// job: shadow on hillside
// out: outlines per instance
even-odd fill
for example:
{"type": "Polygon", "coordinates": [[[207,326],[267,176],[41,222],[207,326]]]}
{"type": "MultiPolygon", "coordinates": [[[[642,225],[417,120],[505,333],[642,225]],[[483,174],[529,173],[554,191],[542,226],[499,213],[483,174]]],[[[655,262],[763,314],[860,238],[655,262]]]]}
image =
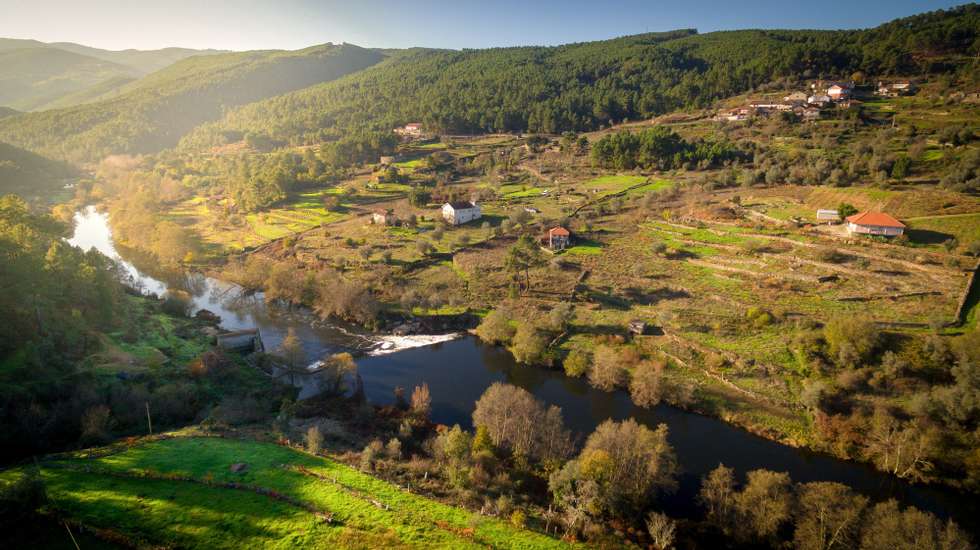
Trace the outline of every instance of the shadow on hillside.
{"type": "Polygon", "coordinates": [[[910,229],[906,232],[909,238],[912,242],[923,244],[940,244],[954,237],[952,235],[931,230],[919,229],[910,229]]]}

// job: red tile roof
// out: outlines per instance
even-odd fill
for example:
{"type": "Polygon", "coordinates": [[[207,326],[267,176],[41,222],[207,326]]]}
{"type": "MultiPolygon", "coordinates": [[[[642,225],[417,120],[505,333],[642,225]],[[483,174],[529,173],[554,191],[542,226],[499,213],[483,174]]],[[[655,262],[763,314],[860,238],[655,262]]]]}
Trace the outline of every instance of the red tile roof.
{"type": "Polygon", "coordinates": [[[566,236],[571,236],[568,230],[560,226],[557,226],[549,230],[549,235],[566,236]]]}
{"type": "Polygon", "coordinates": [[[871,212],[869,211],[860,213],[847,217],[847,221],[859,225],[885,227],[906,228],[904,224],[893,217],[887,214],[879,212],[871,212]]]}

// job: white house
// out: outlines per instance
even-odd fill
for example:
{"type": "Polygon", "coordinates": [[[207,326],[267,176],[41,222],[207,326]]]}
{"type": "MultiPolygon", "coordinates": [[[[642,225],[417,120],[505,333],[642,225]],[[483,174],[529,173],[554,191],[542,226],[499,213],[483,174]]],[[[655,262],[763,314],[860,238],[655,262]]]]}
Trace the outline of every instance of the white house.
{"type": "Polygon", "coordinates": [[[807,103],[813,105],[824,105],[830,103],[832,100],[830,96],[826,95],[813,95],[807,98],[807,103]]]}
{"type": "Polygon", "coordinates": [[[893,237],[902,235],[906,226],[895,218],[887,214],[878,212],[862,212],[846,218],[847,224],[847,229],[850,234],[875,235],[893,237]]]}
{"type": "Polygon", "coordinates": [[[474,202],[456,201],[458,202],[446,203],[442,206],[442,215],[445,220],[452,225],[460,225],[481,218],[482,214],[479,206],[474,202]]]}
{"type": "Polygon", "coordinates": [[[417,137],[422,135],[422,124],[417,122],[415,122],[406,124],[404,127],[397,128],[393,131],[398,134],[404,136],[417,137]]]}
{"type": "Polygon", "coordinates": [[[395,225],[397,221],[397,218],[391,209],[377,209],[372,212],[372,222],[377,225],[395,225]]]}

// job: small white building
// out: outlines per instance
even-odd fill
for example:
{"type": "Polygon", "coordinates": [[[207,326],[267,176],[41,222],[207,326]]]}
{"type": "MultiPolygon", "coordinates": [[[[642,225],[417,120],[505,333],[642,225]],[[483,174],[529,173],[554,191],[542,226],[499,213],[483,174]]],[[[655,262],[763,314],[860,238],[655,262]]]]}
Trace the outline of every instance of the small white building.
{"type": "Polygon", "coordinates": [[[397,222],[397,218],[392,210],[381,209],[377,209],[372,212],[372,222],[377,225],[395,225],[397,222]]]}
{"type": "Polygon", "coordinates": [[[393,131],[398,134],[404,136],[414,137],[418,137],[422,135],[422,124],[417,122],[412,122],[414,123],[409,123],[402,127],[397,128],[393,131]]]}
{"type": "Polygon", "coordinates": [[[847,229],[850,234],[871,235],[892,237],[896,237],[902,235],[906,227],[902,222],[887,214],[879,212],[863,212],[847,217],[847,229]]]}
{"type": "Polygon", "coordinates": [[[807,103],[811,105],[815,105],[819,106],[829,104],[832,100],[830,96],[822,94],[817,94],[807,97],[807,103]]]}
{"type": "Polygon", "coordinates": [[[826,209],[818,209],[816,213],[816,218],[819,223],[828,223],[828,224],[840,222],[841,220],[838,210],[826,209]]]}
{"type": "Polygon", "coordinates": [[[458,202],[445,203],[442,207],[442,215],[446,222],[452,225],[461,225],[480,218],[482,216],[480,207],[474,202],[456,201],[458,202]]]}

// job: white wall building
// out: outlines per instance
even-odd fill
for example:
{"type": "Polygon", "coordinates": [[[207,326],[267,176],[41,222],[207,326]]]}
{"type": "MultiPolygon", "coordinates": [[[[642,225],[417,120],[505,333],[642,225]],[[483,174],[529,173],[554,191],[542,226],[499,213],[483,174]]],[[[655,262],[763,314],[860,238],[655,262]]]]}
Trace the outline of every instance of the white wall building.
{"type": "Polygon", "coordinates": [[[479,206],[474,202],[456,201],[458,202],[446,203],[442,206],[442,215],[445,220],[452,225],[460,225],[481,218],[482,214],[479,206]]]}

